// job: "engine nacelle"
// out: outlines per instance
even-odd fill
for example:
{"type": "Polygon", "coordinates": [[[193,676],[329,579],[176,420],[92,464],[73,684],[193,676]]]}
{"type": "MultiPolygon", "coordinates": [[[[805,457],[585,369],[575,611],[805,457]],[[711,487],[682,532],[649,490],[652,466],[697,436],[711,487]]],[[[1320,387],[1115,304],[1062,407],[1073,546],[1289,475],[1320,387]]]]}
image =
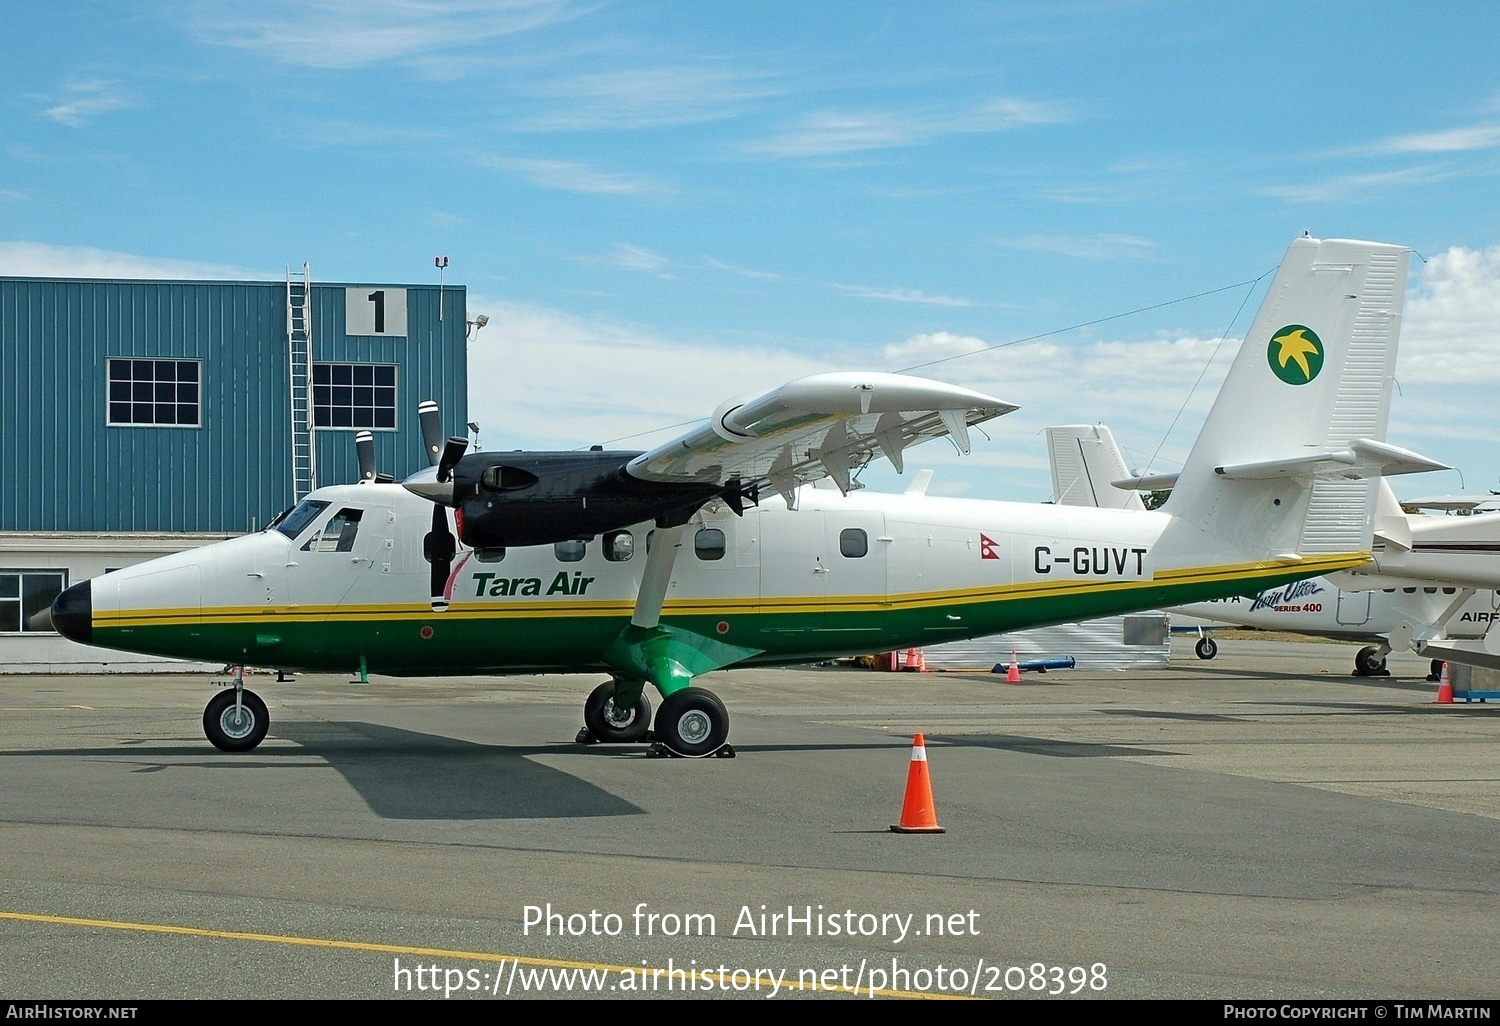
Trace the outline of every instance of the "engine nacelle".
{"type": "Polygon", "coordinates": [[[624,469],[638,452],[517,452],[508,453],[486,452],[466,456],[454,466],[452,500],[458,511],[459,538],[473,549],[539,545],[590,537],[638,523],[655,521],[664,526],[685,522],[705,503],[722,495],[738,505],[739,495],[727,496],[724,484],[666,484],[642,481],[631,476],[624,469]]]}

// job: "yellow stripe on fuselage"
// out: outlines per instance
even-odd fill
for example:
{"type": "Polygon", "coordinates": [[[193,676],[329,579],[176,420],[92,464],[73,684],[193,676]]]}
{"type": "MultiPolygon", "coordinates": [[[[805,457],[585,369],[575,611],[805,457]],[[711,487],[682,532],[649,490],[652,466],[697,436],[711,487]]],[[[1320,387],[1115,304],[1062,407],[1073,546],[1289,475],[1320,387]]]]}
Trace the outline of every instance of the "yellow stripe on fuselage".
{"type": "MultiPolygon", "coordinates": [[[[1266,561],[1229,565],[1160,570],[1152,579],[1097,581],[1082,578],[877,596],[731,598],[676,599],[665,602],[662,614],[669,616],[868,612],[938,608],[969,604],[1238,581],[1251,585],[1266,577],[1283,577],[1291,571],[1314,577],[1369,562],[1370,554],[1355,552],[1305,558],[1296,564],[1266,561]]],[[[95,611],[92,620],[97,628],[120,628],[182,625],[191,623],[244,624],[274,621],[394,621],[430,619],[434,614],[429,602],[290,606],[284,605],[95,611]]],[[[440,615],[446,619],[619,617],[629,615],[635,607],[632,599],[454,605],[440,615]]]]}

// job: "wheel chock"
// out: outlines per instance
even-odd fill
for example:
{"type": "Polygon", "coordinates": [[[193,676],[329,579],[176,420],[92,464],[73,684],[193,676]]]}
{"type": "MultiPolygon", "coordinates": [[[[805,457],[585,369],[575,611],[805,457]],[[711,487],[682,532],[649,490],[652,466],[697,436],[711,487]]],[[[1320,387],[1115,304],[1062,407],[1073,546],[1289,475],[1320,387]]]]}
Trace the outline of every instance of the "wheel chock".
{"type": "Polygon", "coordinates": [[[726,758],[731,759],[736,758],[736,753],[732,745],[726,743],[716,750],[699,756],[688,756],[674,750],[662,742],[654,740],[647,746],[645,754],[647,758],[726,758]]]}
{"type": "Polygon", "coordinates": [[[596,739],[588,727],[584,726],[575,737],[575,744],[587,745],[596,743],[596,739]]]}

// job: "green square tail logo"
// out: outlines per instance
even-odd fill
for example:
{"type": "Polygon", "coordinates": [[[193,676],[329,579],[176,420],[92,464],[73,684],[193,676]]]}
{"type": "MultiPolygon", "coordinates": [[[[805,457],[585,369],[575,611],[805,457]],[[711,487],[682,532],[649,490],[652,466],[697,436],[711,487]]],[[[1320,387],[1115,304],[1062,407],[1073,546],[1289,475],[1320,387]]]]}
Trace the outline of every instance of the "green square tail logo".
{"type": "Polygon", "coordinates": [[[1301,385],[1309,383],[1317,377],[1323,366],[1325,351],[1324,346],[1317,334],[1309,327],[1302,325],[1288,325],[1273,334],[1268,345],[1267,356],[1271,369],[1280,380],[1291,385],[1301,385]]]}

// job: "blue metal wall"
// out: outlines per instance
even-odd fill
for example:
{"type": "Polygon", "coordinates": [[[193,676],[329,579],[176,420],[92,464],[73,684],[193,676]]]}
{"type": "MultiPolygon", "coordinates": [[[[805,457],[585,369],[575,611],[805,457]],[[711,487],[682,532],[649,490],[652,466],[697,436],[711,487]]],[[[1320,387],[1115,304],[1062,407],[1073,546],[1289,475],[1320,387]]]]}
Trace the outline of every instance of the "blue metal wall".
{"type": "MultiPolygon", "coordinates": [[[[0,278],[0,531],[157,532],[241,532],[264,523],[291,502],[289,382],[284,283],[130,281],[0,278]],[[202,360],[201,427],[107,426],[107,360],[112,357],[202,360]]],[[[379,468],[400,478],[426,464],[416,417],[417,402],[432,397],[442,404],[447,433],[462,434],[468,418],[465,339],[466,293],[462,286],[444,288],[442,320],[438,318],[439,290],[434,286],[370,286],[407,289],[407,337],[346,337],[344,285],[313,285],[313,352],[315,361],[397,364],[397,431],[375,431],[379,468]]],[[[317,432],[319,484],[355,480],[354,430],[324,430],[317,432]]]]}

